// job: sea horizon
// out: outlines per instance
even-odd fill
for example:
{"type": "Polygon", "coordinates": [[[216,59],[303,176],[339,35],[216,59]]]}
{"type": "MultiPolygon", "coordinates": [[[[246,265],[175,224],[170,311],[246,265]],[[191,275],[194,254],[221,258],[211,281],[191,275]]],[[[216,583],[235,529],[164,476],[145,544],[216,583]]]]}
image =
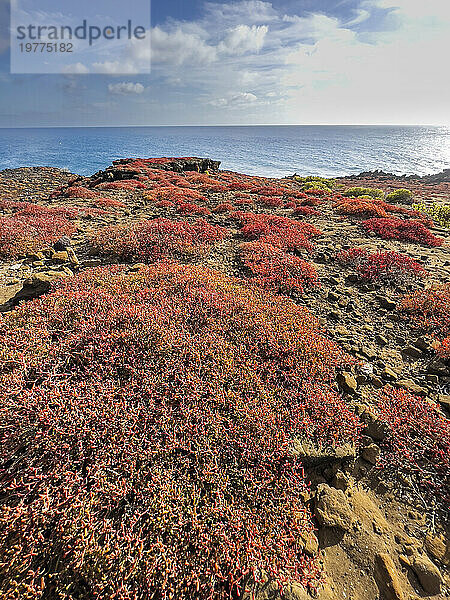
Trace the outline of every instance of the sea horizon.
{"type": "Polygon", "coordinates": [[[89,175],[106,167],[113,160],[124,158],[170,156],[202,156],[220,160],[222,169],[280,178],[293,173],[328,177],[352,175],[365,171],[381,170],[398,175],[430,175],[450,167],[450,126],[406,125],[357,125],[201,125],[82,127],[20,127],[2,128],[2,143],[0,147],[0,169],[28,166],[48,166],[64,169],[83,175],[89,175]]]}

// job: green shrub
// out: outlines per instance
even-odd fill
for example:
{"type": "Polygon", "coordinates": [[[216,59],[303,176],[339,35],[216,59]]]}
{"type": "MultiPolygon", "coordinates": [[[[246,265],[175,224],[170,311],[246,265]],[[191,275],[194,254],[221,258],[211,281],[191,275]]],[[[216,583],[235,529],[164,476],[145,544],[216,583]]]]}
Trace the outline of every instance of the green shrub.
{"type": "Polygon", "coordinates": [[[383,198],[384,194],[383,190],[374,188],[358,187],[354,187],[343,191],[341,195],[348,197],[355,197],[368,196],[372,198],[383,198]]]}
{"type": "Polygon", "coordinates": [[[426,205],[422,202],[413,205],[413,209],[421,212],[427,215],[433,219],[437,223],[443,227],[450,228],[450,205],[446,204],[442,204],[434,203],[430,205],[426,205]]]}
{"type": "Polygon", "coordinates": [[[321,177],[315,176],[310,176],[304,177],[296,176],[295,181],[303,184],[303,189],[322,189],[331,190],[337,182],[333,179],[329,179],[321,177]]]}
{"type": "Polygon", "coordinates": [[[404,203],[409,203],[412,201],[413,195],[411,191],[407,189],[402,188],[394,191],[386,195],[386,202],[397,203],[397,202],[404,203]]]}

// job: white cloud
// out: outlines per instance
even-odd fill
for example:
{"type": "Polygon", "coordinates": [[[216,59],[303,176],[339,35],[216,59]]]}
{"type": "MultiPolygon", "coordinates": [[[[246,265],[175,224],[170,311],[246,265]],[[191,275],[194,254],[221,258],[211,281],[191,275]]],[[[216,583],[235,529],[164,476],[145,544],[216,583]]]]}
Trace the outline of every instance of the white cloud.
{"type": "Polygon", "coordinates": [[[109,84],[108,87],[109,92],[113,94],[124,95],[133,95],[137,94],[138,95],[143,93],[145,89],[141,83],[122,82],[115,84],[109,84]]]}
{"type": "Polygon", "coordinates": [[[89,68],[81,62],[77,62],[77,63],[69,65],[67,65],[62,68],[62,72],[65,74],[85,74],[89,73],[89,68]]]}
{"type": "Polygon", "coordinates": [[[448,0],[368,0],[365,4],[387,9],[396,9],[404,15],[412,19],[420,19],[426,17],[434,17],[450,21],[450,13],[448,0]]]}
{"type": "Polygon", "coordinates": [[[241,92],[234,95],[224,98],[215,99],[208,102],[209,105],[216,107],[242,107],[257,102],[258,98],[255,94],[248,92],[241,92]]]}
{"type": "Polygon", "coordinates": [[[167,32],[159,27],[155,27],[152,31],[152,59],[153,63],[170,64],[177,66],[187,63],[195,66],[212,64],[216,58],[216,49],[205,42],[206,32],[196,33],[185,31],[181,26],[172,31],[167,32]]]}
{"type": "Polygon", "coordinates": [[[253,25],[250,27],[246,25],[239,25],[234,28],[229,30],[223,41],[219,43],[218,48],[219,52],[234,55],[242,55],[248,52],[259,52],[263,46],[265,37],[268,31],[268,27],[264,25],[262,26],[253,25]]]}
{"type": "MultiPolygon", "coordinates": [[[[154,101],[155,119],[174,122],[203,120],[217,121],[216,113],[222,117],[229,112],[234,122],[309,123],[401,123],[448,122],[448,106],[450,102],[450,86],[443,62],[448,53],[450,11],[445,0],[361,0],[352,18],[343,19],[312,12],[286,15],[270,3],[259,0],[246,0],[206,4],[201,18],[193,22],[172,20],[152,29],[152,52],[153,78],[146,94],[154,101]]],[[[94,64],[91,70],[127,78],[149,59],[149,48],[130,46],[120,59],[94,64]]],[[[118,94],[137,93],[125,89],[119,92],[110,91],[120,104],[118,94]]]]}
{"type": "Polygon", "coordinates": [[[449,27],[431,22],[427,28],[421,20],[426,11],[401,0],[378,0],[377,5],[390,6],[397,3],[403,6],[398,12],[399,19],[396,29],[379,33],[370,37],[370,43],[362,41],[356,33],[336,22],[312,44],[299,44],[289,54],[285,60],[291,71],[282,78],[281,87],[290,89],[291,102],[290,115],[298,120],[305,118],[309,121],[354,123],[375,121],[388,123],[411,122],[446,122],[443,107],[450,102],[450,82],[443,74],[442,59],[448,53],[449,27]]]}
{"type": "Polygon", "coordinates": [[[223,27],[228,27],[232,24],[239,23],[244,23],[248,25],[257,24],[266,24],[270,22],[279,20],[279,14],[274,8],[271,2],[266,2],[259,0],[242,0],[240,1],[234,1],[223,3],[215,3],[213,2],[205,4],[205,15],[208,20],[213,23],[219,24],[223,27]]]}

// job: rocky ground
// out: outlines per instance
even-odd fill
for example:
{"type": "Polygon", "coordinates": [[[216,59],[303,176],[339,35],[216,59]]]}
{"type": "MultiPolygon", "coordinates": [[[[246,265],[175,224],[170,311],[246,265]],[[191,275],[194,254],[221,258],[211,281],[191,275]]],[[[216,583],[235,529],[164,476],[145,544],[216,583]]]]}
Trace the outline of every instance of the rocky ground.
{"type": "MultiPolygon", "coordinates": [[[[387,383],[439,402],[443,413],[448,417],[450,404],[450,370],[448,365],[437,358],[432,337],[416,333],[397,311],[397,304],[409,288],[403,285],[390,287],[364,282],[335,260],[336,252],[358,246],[370,251],[392,250],[404,253],[419,261],[430,274],[425,285],[448,282],[450,269],[450,237],[447,229],[436,227],[430,231],[445,240],[443,246],[432,248],[393,240],[387,241],[363,231],[358,221],[337,214],[331,202],[324,200],[318,215],[304,217],[324,233],[315,240],[315,251],[307,259],[316,266],[321,286],[295,299],[319,317],[327,334],[360,362],[359,370],[342,375],[339,384],[348,401],[367,424],[364,449],[359,457],[350,449],[340,449],[333,455],[320,455],[313,449],[298,448],[305,460],[312,483],[311,497],[306,499],[314,506],[318,529],[317,538],[304,540],[311,553],[322,552],[328,583],[320,595],[321,599],[376,600],[410,600],[427,597],[444,600],[450,592],[450,544],[442,520],[435,516],[431,507],[423,505],[408,484],[394,483],[377,469],[380,435],[375,430],[371,404],[373,393],[387,383]]],[[[36,202],[50,207],[61,206],[81,209],[71,241],[73,250],[48,248],[17,259],[4,259],[0,264],[0,311],[11,311],[18,303],[47,292],[51,281],[93,266],[119,261],[94,254],[89,239],[104,225],[123,224],[158,217],[192,220],[192,216],[180,215],[170,208],[159,207],[147,200],[144,190],[108,190],[103,196],[121,201],[125,206],[95,214],[86,209],[88,200],[51,193],[70,184],[87,187],[93,180],[55,169],[43,168],[21,168],[0,172],[0,200],[36,202]]],[[[405,187],[411,190],[418,201],[450,201],[450,173],[422,178],[406,178],[375,172],[336,180],[340,190],[355,186],[377,187],[387,192],[405,187]]],[[[233,235],[214,247],[203,263],[233,275],[242,276],[242,270],[236,260],[236,248],[242,241],[238,226],[228,213],[213,213],[207,219],[230,230],[233,235]]],[[[215,193],[208,194],[210,205],[234,200],[235,192],[215,193]]],[[[291,212],[282,207],[261,211],[289,216],[291,212]]],[[[304,592],[293,589],[286,593],[299,600],[304,592]]],[[[269,588],[260,597],[272,597],[269,588]]]]}

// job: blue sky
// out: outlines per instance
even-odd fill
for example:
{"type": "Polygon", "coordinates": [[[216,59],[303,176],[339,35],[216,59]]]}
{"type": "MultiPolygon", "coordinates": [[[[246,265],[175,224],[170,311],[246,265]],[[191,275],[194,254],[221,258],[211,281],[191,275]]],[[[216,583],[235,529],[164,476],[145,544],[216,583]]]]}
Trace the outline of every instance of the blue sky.
{"type": "MultiPolygon", "coordinates": [[[[266,2],[261,0],[212,1],[194,0],[152,0],[152,70],[149,75],[136,73],[137,61],[143,58],[136,52],[120,65],[113,61],[103,65],[101,74],[93,73],[90,65],[77,61],[72,75],[10,75],[9,70],[9,0],[0,0],[0,126],[88,126],[250,124],[450,124],[450,81],[447,64],[450,53],[450,3],[446,0],[276,0],[266,2]]],[[[77,7],[93,5],[85,0],[78,0],[77,7]]]]}

